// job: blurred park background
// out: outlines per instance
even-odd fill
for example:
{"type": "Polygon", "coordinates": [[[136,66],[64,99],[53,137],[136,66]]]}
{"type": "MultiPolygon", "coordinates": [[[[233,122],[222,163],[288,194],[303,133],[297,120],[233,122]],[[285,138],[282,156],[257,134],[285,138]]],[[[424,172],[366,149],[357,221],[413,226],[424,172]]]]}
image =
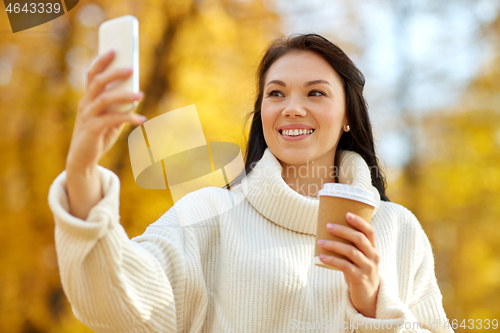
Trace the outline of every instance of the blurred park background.
{"type": "MultiPolygon", "coordinates": [[[[55,177],[63,171],[75,120],[77,104],[84,93],[85,72],[97,55],[97,28],[102,21],[129,14],[138,17],[140,36],[140,88],[146,95],[136,112],[147,115],[148,119],[184,106],[196,104],[207,141],[237,142],[244,153],[246,136],[244,116],[252,110],[256,68],[266,46],[272,39],[295,32],[314,32],[324,35],[346,52],[366,76],[366,94],[378,153],[388,179],[387,197],[414,212],[430,239],[435,255],[436,273],[448,319],[458,321],[500,319],[500,2],[496,0],[382,0],[364,1],[342,0],[167,0],[123,1],[81,1],[72,11],[48,23],[13,34],[4,7],[0,4],[0,179],[1,185],[0,200],[0,332],[92,332],[75,318],[61,287],[54,244],[54,221],[47,203],[48,189],[55,177]]],[[[134,182],[126,140],[133,127],[127,124],[113,149],[99,163],[116,173],[121,180],[120,220],[130,237],[138,236],[173,204],[165,191],[140,189],[134,182]]],[[[458,326],[455,332],[476,331],[458,326]]]]}

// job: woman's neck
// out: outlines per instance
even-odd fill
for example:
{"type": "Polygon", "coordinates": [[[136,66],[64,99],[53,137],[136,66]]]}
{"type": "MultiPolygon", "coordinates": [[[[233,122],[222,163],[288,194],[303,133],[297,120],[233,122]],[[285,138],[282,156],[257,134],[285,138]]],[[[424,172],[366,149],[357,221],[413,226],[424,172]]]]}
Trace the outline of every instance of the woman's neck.
{"type": "Polygon", "coordinates": [[[334,165],[335,151],[334,149],[333,152],[330,152],[319,158],[311,161],[307,161],[303,164],[293,165],[280,161],[282,168],[282,176],[284,180],[289,186],[291,188],[302,195],[312,197],[317,197],[319,191],[323,187],[325,183],[335,183],[335,175],[338,175],[338,171],[334,165]]]}

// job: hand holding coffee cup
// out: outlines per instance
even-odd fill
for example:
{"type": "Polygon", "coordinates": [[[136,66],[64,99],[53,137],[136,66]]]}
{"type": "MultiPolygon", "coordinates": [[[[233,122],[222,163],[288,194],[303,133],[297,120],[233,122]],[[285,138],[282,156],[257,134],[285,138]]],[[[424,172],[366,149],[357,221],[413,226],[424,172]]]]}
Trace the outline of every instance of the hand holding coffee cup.
{"type": "Polygon", "coordinates": [[[328,263],[329,261],[340,262],[334,258],[346,260],[351,263],[355,263],[355,258],[349,258],[341,253],[350,253],[352,257],[356,249],[364,253],[363,248],[368,252],[367,248],[366,238],[360,245],[361,249],[356,246],[355,240],[363,239],[362,235],[369,236],[362,232],[372,233],[373,228],[369,225],[376,203],[373,193],[360,187],[345,184],[335,183],[327,183],[319,193],[320,202],[319,206],[317,230],[316,232],[314,261],[317,266],[335,270],[342,270],[337,267],[328,263]],[[356,217],[352,222],[347,219],[347,213],[353,213],[356,217]],[[320,255],[326,256],[327,262],[321,260],[320,255]],[[325,240],[324,246],[317,242],[321,240],[325,240]],[[328,223],[333,226],[332,231],[327,227],[328,223]],[[357,230],[356,221],[359,228],[368,230],[357,230]]]}
{"type": "Polygon", "coordinates": [[[315,258],[315,265],[334,270],[342,271],[348,288],[351,301],[354,307],[364,316],[375,318],[377,297],[380,284],[380,278],[378,272],[378,267],[380,260],[375,242],[375,232],[373,227],[369,224],[377,201],[373,193],[360,187],[335,183],[327,183],[319,193],[320,201],[316,239],[315,258]],[[334,228],[327,228],[327,224],[334,228]],[[323,240],[323,244],[318,243],[323,240]]]}

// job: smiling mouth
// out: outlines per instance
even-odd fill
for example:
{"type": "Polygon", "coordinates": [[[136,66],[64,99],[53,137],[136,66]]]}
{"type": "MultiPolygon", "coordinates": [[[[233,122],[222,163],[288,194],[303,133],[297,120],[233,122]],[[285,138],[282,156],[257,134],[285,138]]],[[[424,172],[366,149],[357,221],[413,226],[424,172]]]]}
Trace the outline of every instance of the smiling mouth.
{"type": "Polygon", "coordinates": [[[315,132],[315,129],[310,129],[312,130],[279,130],[279,133],[284,136],[295,137],[312,134],[313,133],[315,132]]]}

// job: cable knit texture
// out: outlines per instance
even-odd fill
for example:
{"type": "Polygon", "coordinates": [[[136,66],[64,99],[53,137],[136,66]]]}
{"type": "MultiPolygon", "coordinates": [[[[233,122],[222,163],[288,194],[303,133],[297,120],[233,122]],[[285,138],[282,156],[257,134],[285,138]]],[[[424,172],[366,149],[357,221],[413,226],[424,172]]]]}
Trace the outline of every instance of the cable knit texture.
{"type": "Polygon", "coordinates": [[[280,163],[268,148],[256,166],[242,182],[231,190],[209,187],[187,194],[141,234],[130,240],[120,223],[119,208],[120,180],[111,170],[98,166],[104,196],[90,211],[86,221],[70,215],[66,184],[66,171],[61,172],[50,187],[48,199],[55,221],[55,241],[62,285],[77,318],[96,332],[295,332],[299,330],[312,329],[328,332],[454,332],[445,326],[446,316],[434,271],[434,258],[429,240],[415,216],[407,209],[395,203],[380,201],[379,192],[372,186],[369,167],[360,155],[351,151],[343,151],[340,158],[339,182],[372,190],[379,198],[371,222],[376,232],[376,243],[381,259],[379,270],[381,281],[377,299],[376,318],[364,317],[353,307],[342,272],[326,269],[313,264],[315,233],[319,202],[318,198],[301,196],[284,182],[280,163]]]}

